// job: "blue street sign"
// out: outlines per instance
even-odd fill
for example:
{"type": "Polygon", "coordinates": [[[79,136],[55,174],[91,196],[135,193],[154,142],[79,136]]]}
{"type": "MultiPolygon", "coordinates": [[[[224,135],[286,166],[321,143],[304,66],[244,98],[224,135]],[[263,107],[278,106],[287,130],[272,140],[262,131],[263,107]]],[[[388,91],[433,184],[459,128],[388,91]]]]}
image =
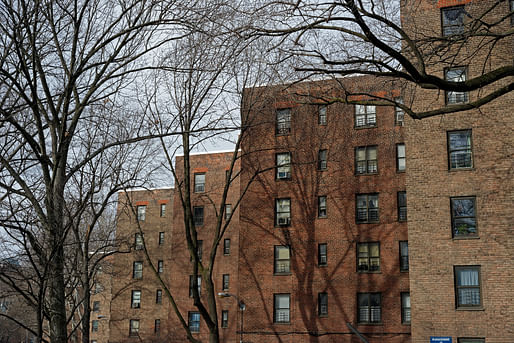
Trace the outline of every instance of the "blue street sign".
{"type": "Polygon", "coordinates": [[[439,337],[431,336],[430,339],[430,343],[452,343],[452,337],[439,337]]]}

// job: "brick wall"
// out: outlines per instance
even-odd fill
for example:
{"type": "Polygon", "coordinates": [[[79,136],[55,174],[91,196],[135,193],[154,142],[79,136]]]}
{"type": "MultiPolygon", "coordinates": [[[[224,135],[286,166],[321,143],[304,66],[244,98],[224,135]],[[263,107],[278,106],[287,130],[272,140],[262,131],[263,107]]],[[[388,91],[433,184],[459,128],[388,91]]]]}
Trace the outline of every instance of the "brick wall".
{"type": "MultiPolygon", "coordinates": [[[[345,324],[350,323],[369,338],[371,342],[410,342],[410,326],[401,323],[400,292],[409,292],[408,273],[399,272],[399,240],[407,240],[407,224],[397,220],[397,191],[405,191],[405,174],[396,172],[396,143],[403,143],[403,127],[394,126],[394,109],[390,107],[376,107],[377,127],[354,129],[354,105],[331,104],[327,110],[328,125],[318,125],[318,95],[337,95],[342,89],[333,82],[306,83],[284,90],[279,87],[258,88],[247,90],[245,104],[251,126],[243,144],[242,185],[247,183],[255,172],[260,174],[251,186],[241,207],[240,260],[240,297],[248,304],[245,316],[245,341],[256,342],[348,342],[356,340],[345,324]],[[381,292],[382,318],[379,324],[361,325],[357,323],[357,293],[381,292]],[[380,273],[357,273],[356,249],[359,242],[380,242],[380,273]],[[372,224],[356,224],[356,193],[379,193],[379,222],[372,224]],[[376,145],[378,153],[378,172],[370,175],[355,175],[355,147],[376,145]],[[291,249],[291,273],[284,275],[274,274],[274,249],[275,245],[289,245],[291,249]],[[290,294],[290,323],[273,323],[274,307],[274,294],[290,294]],[[274,202],[278,198],[291,198],[291,225],[284,227],[275,226],[274,202]],[[275,153],[291,152],[291,180],[275,180],[275,153]],[[276,110],[291,107],[291,132],[286,135],[275,135],[275,122],[276,110]],[[317,310],[318,292],[328,293],[328,316],[319,316],[317,310]],[[328,251],[328,266],[318,266],[317,250],[320,243],[326,243],[328,251]],[[327,196],[327,218],[317,218],[317,196],[327,196]],[[318,171],[317,156],[320,149],[328,149],[328,164],[326,171],[318,171]]],[[[384,92],[394,96],[389,83],[380,84],[369,78],[346,79],[343,87],[362,87],[370,92],[384,92]]]]}

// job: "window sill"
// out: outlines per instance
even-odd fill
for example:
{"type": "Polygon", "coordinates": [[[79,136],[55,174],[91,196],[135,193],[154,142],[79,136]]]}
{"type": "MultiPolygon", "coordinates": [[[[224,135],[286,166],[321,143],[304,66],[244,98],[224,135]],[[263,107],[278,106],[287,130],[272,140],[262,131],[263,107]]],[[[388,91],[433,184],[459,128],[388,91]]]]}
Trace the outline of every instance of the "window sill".
{"type": "Polygon", "coordinates": [[[364,222],[356,222],[356,224],[378,224],[381,222],[377,221],[368,221],[364,222]]]}
{"type": "Polygon", "coordinates": [[[318,216],[317,219],[327,219],[328,216],[318,216]]]}
{"type": "Polygon", "coordinates": [[[355,176],[368,176],[379,175],[379,174],[378,170],[377,172],[369,173],[355,173],[355,176]]]}
{"type": "Polygon", "coordinates": [[[274,322],[273,325],[291,325],[291,322],[274,322]]]}
{"type": "Polygon", "coordinates": [[[474,236],[455,236],[451,238],[454,240],[473,240],[480,239],[480,236],[476,235],[474,236]]]}
{"type": "Polygon", "coordinates": [[[363,126],[354,126],[354,129],[362,129],[377,128],[377,125],[367,125],[363,126]]]}
{"type": "Polygon", "coordinates": [[[407,171],[405,170],[396,170],[397,173],[404,173],[407,171]]]}
{"type": "Polygon", "coordinates": [[[456,308],[456,311],[485,311],[485,308],[482,306],[477,306],[475,307],[460,307],[456,308]]]}
{"type": "Polygon", "coordinates": [[[448,169],[448,172],[452,172],[467,171],[475,171],[475,168],[473,167],[466,167],[464,168],[452,168],[448,169]]]}
{"type": "Polygon", "coordinates": [[[328,264],[320,264],[322,265],[318,264],[318,267],[324,268],[328,267],[328,264]]]}
{"type": "Polygon", "coordinates": [[[290,181],[293,179],[291,178],[275,178],[275,181],[290,181]]]}
{"type": "Polygon", "coordinates": [[[290,272],[286,272],[288,273],[273,273],[273,276],[290,276],[293,274],[290,272]]]}
{"type": "Polygon", "coordinates": [[[406,323],[408,322],[402,322],[402,325],[407,326],[411,326],[411,323],[410,322],[406,323]]]}
{"type": "Polygon", "coordinates": [[[379,323],[358,323],[358,325],[373,326],[383,326],[383,323],[381,322],[377,322],[379,323]]]}
{"type": "Polygon", "coordinates": [[[328,314],[321,314],[323,315],[318,315],[319,318],[328,318],[328,314]]]}
{"type": "Polygon", "coordinates": [[[403,273],[408,273],[409,272],[408,268],[407,270],[401,270],[400,268],[400,272],[403,273]]]}
{"type": "Polygon", "coordinates": [[[379,270],[377,271],[357,271],[358,274],[381,274],[381,271],[379,270]]]}

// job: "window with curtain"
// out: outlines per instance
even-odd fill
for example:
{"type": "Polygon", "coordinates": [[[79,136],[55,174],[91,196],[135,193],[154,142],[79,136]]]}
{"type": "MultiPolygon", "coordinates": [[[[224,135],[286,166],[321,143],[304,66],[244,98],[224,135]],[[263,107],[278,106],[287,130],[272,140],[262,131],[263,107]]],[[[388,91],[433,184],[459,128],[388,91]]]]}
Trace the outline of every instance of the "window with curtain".
{"type": "Polygon", "coordinates": [[[481,307],[480,274],[480,266],[456,266],[455,269],[456,301],[456,308],[477,307],[481,307]]]}

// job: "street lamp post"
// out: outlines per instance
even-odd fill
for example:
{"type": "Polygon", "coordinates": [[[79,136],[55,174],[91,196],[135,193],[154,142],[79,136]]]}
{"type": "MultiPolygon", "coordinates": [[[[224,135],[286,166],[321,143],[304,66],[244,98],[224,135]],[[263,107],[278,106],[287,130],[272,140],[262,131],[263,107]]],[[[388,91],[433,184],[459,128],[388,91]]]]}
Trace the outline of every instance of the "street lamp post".
{"type": "Polygon", "coordinates": [[[245,303],[241,300],[240,301],[239,297],[231,293],[223,292],[221,292],[217,295],[223,298],[228,297],[234,297],[238,302],[239,309],[241,312],[240,331],[240,343],[243,343],[243,334],[244,312],[246,308],[246,307],[245,303]]]}

